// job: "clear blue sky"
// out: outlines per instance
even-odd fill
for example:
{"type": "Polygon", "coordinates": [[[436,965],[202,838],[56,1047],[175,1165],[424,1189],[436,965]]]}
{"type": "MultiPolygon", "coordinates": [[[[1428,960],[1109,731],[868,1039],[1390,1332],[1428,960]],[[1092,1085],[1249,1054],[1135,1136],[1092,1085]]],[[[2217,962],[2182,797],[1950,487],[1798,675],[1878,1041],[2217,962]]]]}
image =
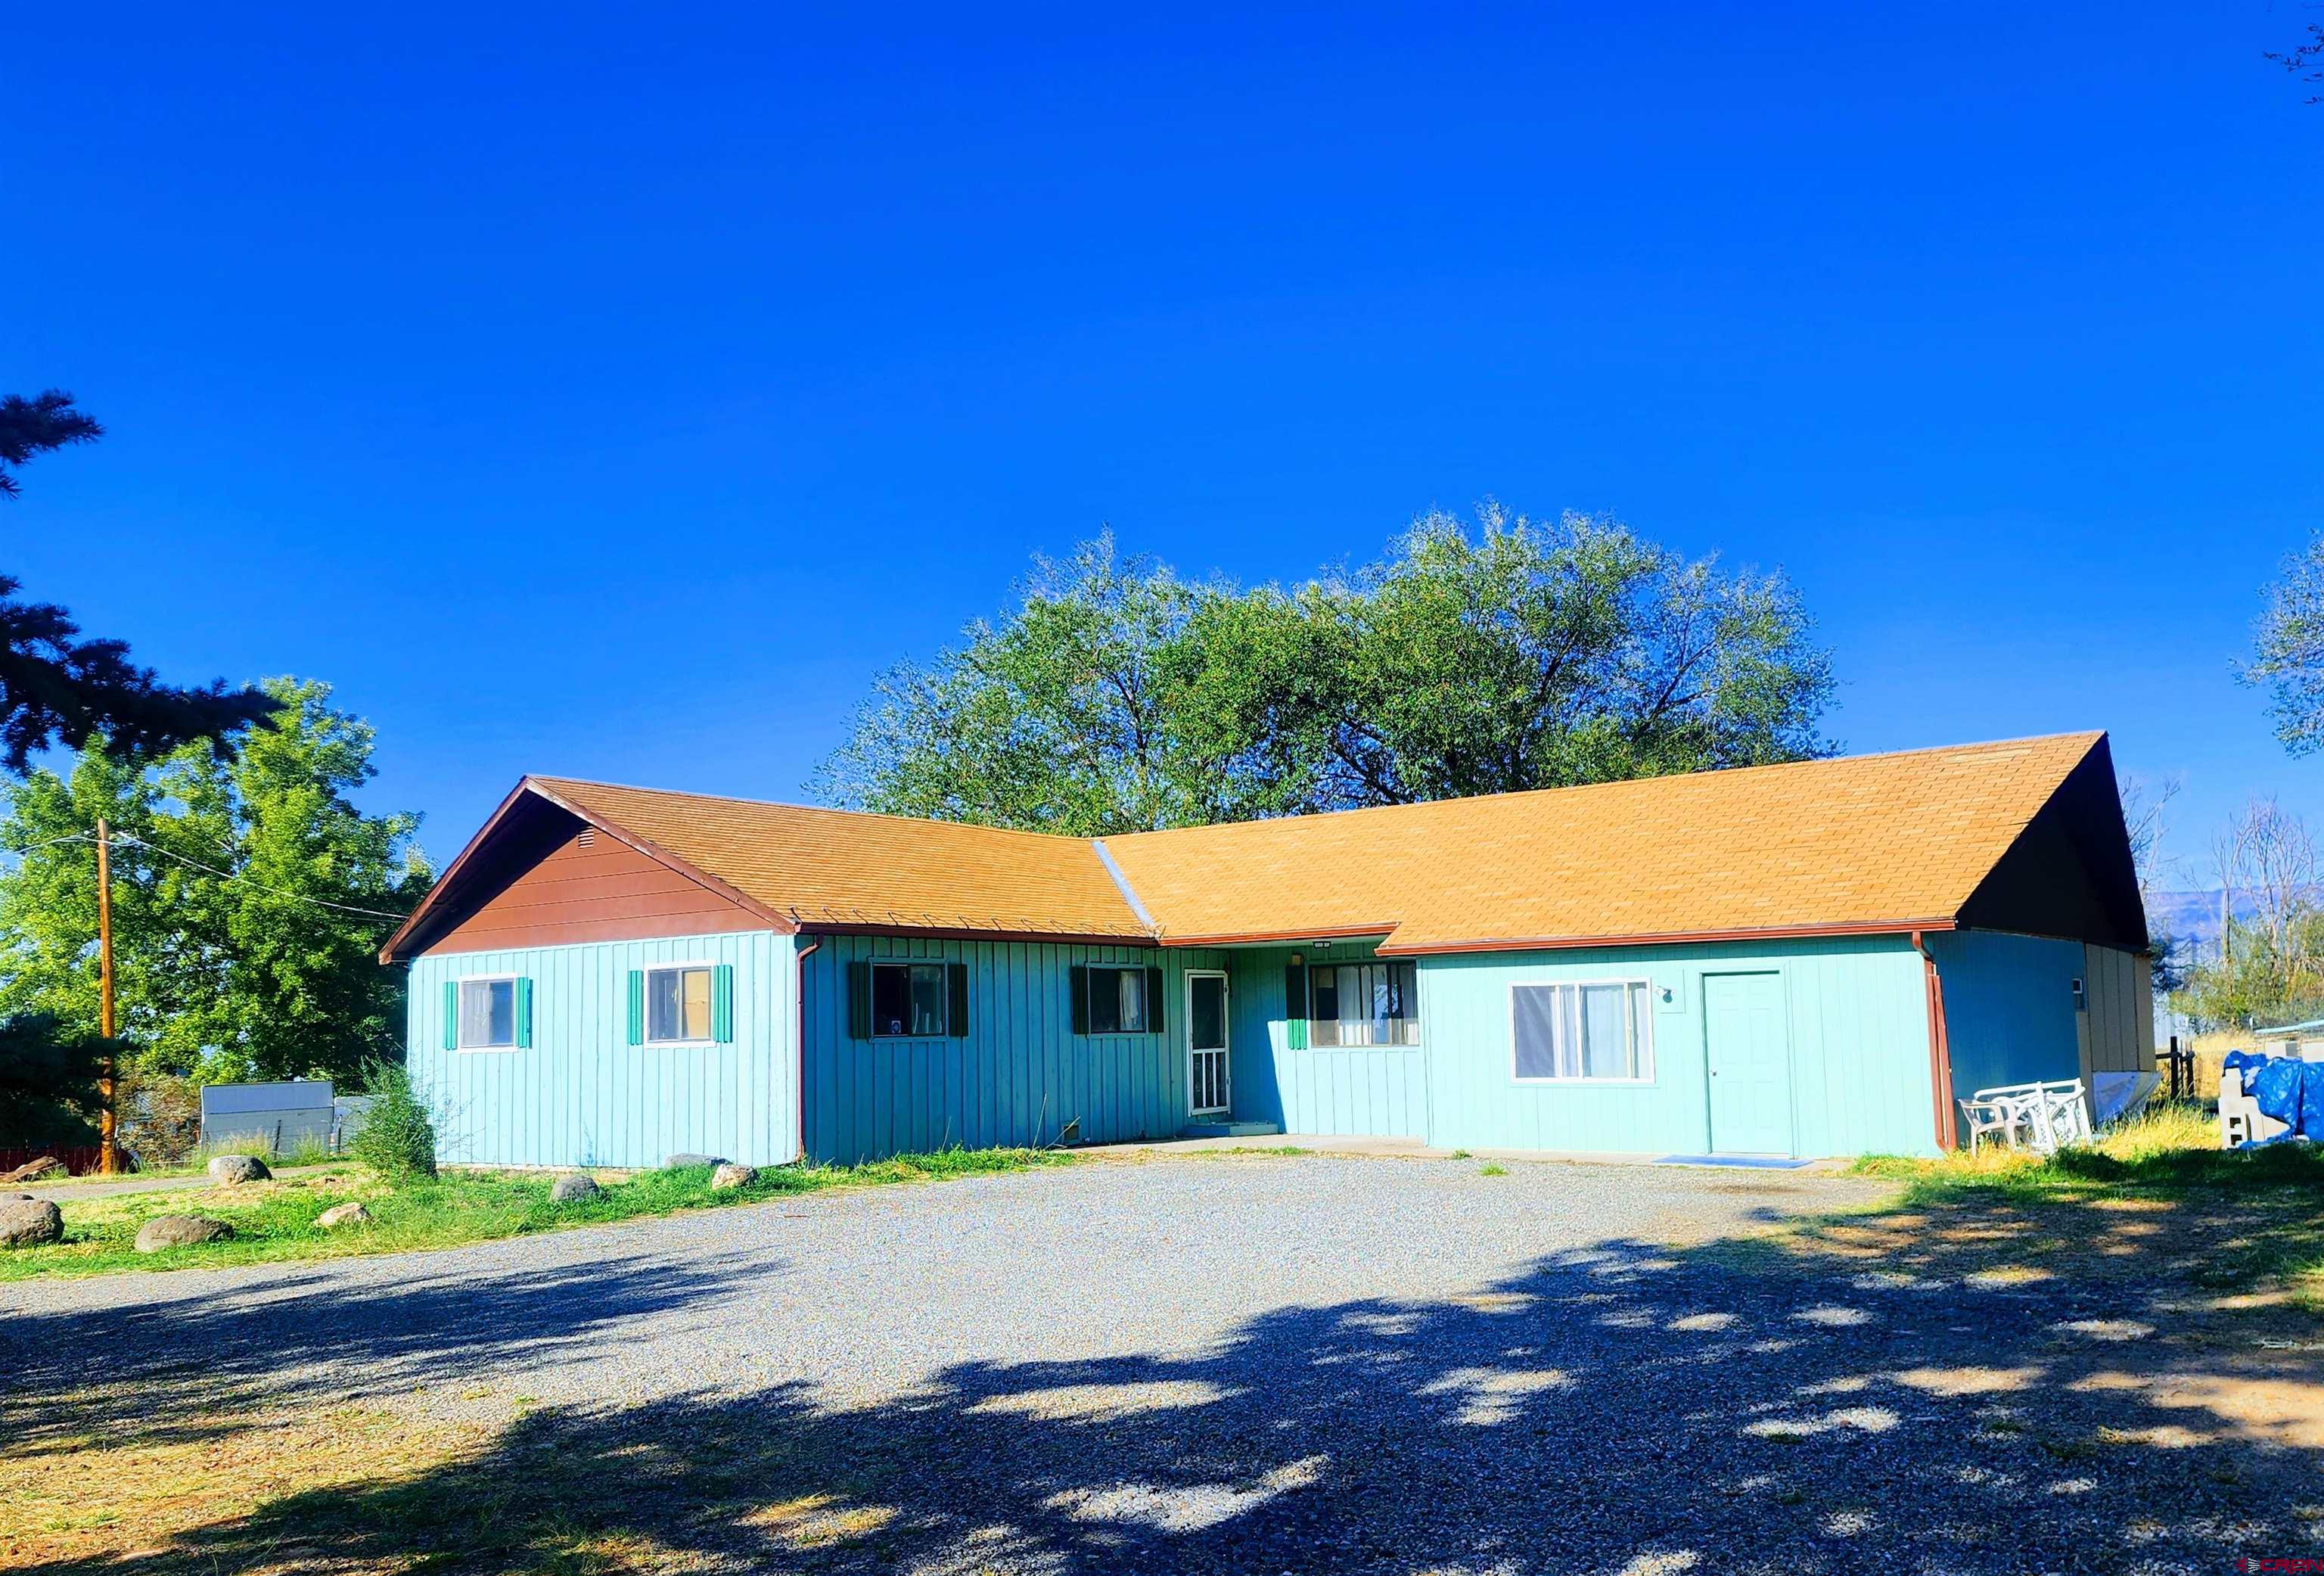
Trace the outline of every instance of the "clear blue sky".
{"type": "Polygon", "coordinates": [[[1000,605],[1028,558],[1112,523],[1129,546],[1258,581],[1367,557],[1426,505],[1609,510],[1674,546],[1787,569],[1819,615],[1845,685],[1831,731],[1855,750],[2103,725],[2131,770],[2185,773],[2179,848],[2256,789],[2324,814],[2324,765],[2285,760],[2230,670],[2272,564],[2321,522],[2316,295],[2323,115],[2259,51],[2297,41],[2306,8],[2253,4],[1428,8],[947,14],[829,7],[33,8],[11,18],[0,78],[10,108],[0,389],[69,386],[113,429],[103,445],[37,462],[5,514],[7,567],[178,677],[317,675],[382,732],[380,804],[422,809],[440,859],[524,770],[795,797],[874,672],[1000,605]]]}

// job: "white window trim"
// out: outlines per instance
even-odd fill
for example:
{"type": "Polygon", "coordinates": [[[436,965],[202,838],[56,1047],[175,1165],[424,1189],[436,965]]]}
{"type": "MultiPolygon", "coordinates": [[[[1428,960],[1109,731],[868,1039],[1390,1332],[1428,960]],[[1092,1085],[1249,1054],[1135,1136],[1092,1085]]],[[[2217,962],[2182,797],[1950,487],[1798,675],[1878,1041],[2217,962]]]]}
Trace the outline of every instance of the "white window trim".
{"type": "Polygon", "coordinates": [[[691,1038],[654,1038],[651,1035],[651,977],[655,972],[702,969],[711,972],[713,999],[710,1009],[715,1028],[717,961],[695,959],[677,962],[650,962],[640,965],[644,979],[641,1033],[641,1048],[697,1048],[715,1046],[721,1043],[713,1037],[691,1038]]]}
{"type": "Polygon", "coordinates": [[[515,984],[521,976],[512,972],[497,972],[487,974],[455,975],[456,993],[456,1009],[454,1017],[455,1052],[460,1055],[493,1055],[513,1054],[524,1048],[518,1042],[521,1031],[514,1021],[516,1008],[515,984]],[[462,1028],[462,1013],[456,1009],[467,984],[508,982],[512,989],[512,1041],[506,1045],[470,1045],[466,1043],[462,1028]]]}
{"type": "Polygon", "coordinates": [[[1344,956],[1311,957],[1305,966],[1307,982],[1305,1006],[1308,1028],[1309,1050],[1318,1052],[1417,1052],[1424,1048],[1426,1034],[1424,1017],[1419,1014],[1422,974],[1416,960],[1353,954],[1344,956]],[[1412,1011],[1400,1020],[1414,1027],[1413,1039],[1370,1044],[1315,1046],[1314,1024],[1328,1022],[1335,1025],[1342,1020],[1320,1018],[1314,1015],[1315,973],[1322,969],[1406,963],[1413,964],[1412,1011]]]}
{"type": "Polygon", "coordinates": [[[1231,1114],[1231,1049],[1232,1029],[1231,982],[1229,971],[1217,969],[1186,969],[1182,975],[1185,1083],[1189,1116],[1231,1114]],[[1194,981],[1212,977],[1221,982],[1221,1029],[1224,1043],[1221,1046],[1196,1048],[1193,1043],[1194,981]],[[1226,1061],[1222,1089],[1228,1103],[1219,1107],[1195,1108],[1194,1056],[1198,1054],[1225,1054],[1226,1061]]]}
{"type": "Polygon", "coordinates": [[[1508,993],[1509,1064],[1511,1083],[1525,1086],[1582,1087],[1587,1086],[1639,1087],[1655,1083],[1658,1068],[1652,1022],[1654,983],[1651,978],[1640,976],[1576,979],[1540,979],[1512,982],[1508,993]],[[1625,1014],[1641,1051],[1642,1074],[1630,1077],[1574,1076],[1523,1076],[1517,1071],[1516,993],[1520,989],[1574,988],[1613,985],[1625,987],[1625,1014]],[[1648,1000],[1647,1010],[1641,1014],[1628,987],[1644,986],[1648,1000]]]}

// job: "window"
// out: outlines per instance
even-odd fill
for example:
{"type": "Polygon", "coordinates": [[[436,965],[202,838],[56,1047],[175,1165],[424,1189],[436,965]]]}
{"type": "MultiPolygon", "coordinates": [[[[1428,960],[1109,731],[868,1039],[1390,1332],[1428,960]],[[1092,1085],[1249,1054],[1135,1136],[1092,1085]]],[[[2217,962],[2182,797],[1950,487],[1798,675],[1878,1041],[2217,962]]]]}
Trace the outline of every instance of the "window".
{"type": "Polygon", "coordinates": [[[651,1043],[707,1041],[713,1038],[713,966],[702,964],[650,969],[646,972],[647,1042],[651,1043]]]}
{"type": "Polygon", "coordinates": [[[513,1048],[517,1043],[517,982],[512,978],[465,980],[458,983],[457,1049],[513,1048]]]}
{"type": "Polygon", "coordinates": [[[942,963],[874,963],[872,967],[873,1037],[943,1037],[948,1031],[946,969],[942,963]]]}
{"type": "Polygon", "coordinates": [[[1141,1034],[1152,1032],[1152,1012],[1148,999],[1148,972],[1143,968],[1091,967],[1088,975],[1090,995],[1089,1032],[1095,1034],[1141,1034]]]}
{"type": "Polygon", "coordinates": [[[1649,983],[1644,980],[1513,986],[1514,1076],[1518,1081],[1647,1081],[1653,1078],[1649,983]]]}
{"type": "Polygon", "coordinates": [[[1408,962],[1369,961],[1339,964],[1317,963],[1308,968],[1310,1000],[1310,1044],[1319,1046],[1409,1046],[1420,1043],[1416,966],[1408,962]]]}

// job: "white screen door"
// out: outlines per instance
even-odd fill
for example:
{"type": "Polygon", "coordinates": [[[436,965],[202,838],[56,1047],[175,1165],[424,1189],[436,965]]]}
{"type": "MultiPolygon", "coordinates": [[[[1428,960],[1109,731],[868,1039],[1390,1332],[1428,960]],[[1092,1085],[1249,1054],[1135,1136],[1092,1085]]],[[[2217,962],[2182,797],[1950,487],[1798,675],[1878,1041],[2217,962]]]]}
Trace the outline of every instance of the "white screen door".
{"type": "Polygon", "coordinates": [[[1213,972],[1189,972],[1185,977],[1190,1073],[1190,1110],[1195,1115],[1223,1113],[1230,1110],[1227,991],[1227,975],[1213,972]]]}

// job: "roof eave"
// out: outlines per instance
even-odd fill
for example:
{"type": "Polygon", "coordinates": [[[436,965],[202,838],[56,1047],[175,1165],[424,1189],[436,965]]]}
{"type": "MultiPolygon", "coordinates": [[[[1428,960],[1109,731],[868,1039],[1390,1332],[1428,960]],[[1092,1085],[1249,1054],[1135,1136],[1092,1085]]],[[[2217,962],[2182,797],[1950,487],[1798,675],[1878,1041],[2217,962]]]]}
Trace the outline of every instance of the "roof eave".
{"type": "Polygon", "coordinates": [[[1914,932],[1949,931],[1957,927],[1954,917],[1943,917],[1812,926],[1752,927],[1601,935],[1469,938],[1453,941],[1397,945],[1392,939],[1377,949],[1383,956],[1418,956],[1499,952],[1573,950],[1596,947],[1625,947],[1869,935],[1909,935],[1914,932]]]}

